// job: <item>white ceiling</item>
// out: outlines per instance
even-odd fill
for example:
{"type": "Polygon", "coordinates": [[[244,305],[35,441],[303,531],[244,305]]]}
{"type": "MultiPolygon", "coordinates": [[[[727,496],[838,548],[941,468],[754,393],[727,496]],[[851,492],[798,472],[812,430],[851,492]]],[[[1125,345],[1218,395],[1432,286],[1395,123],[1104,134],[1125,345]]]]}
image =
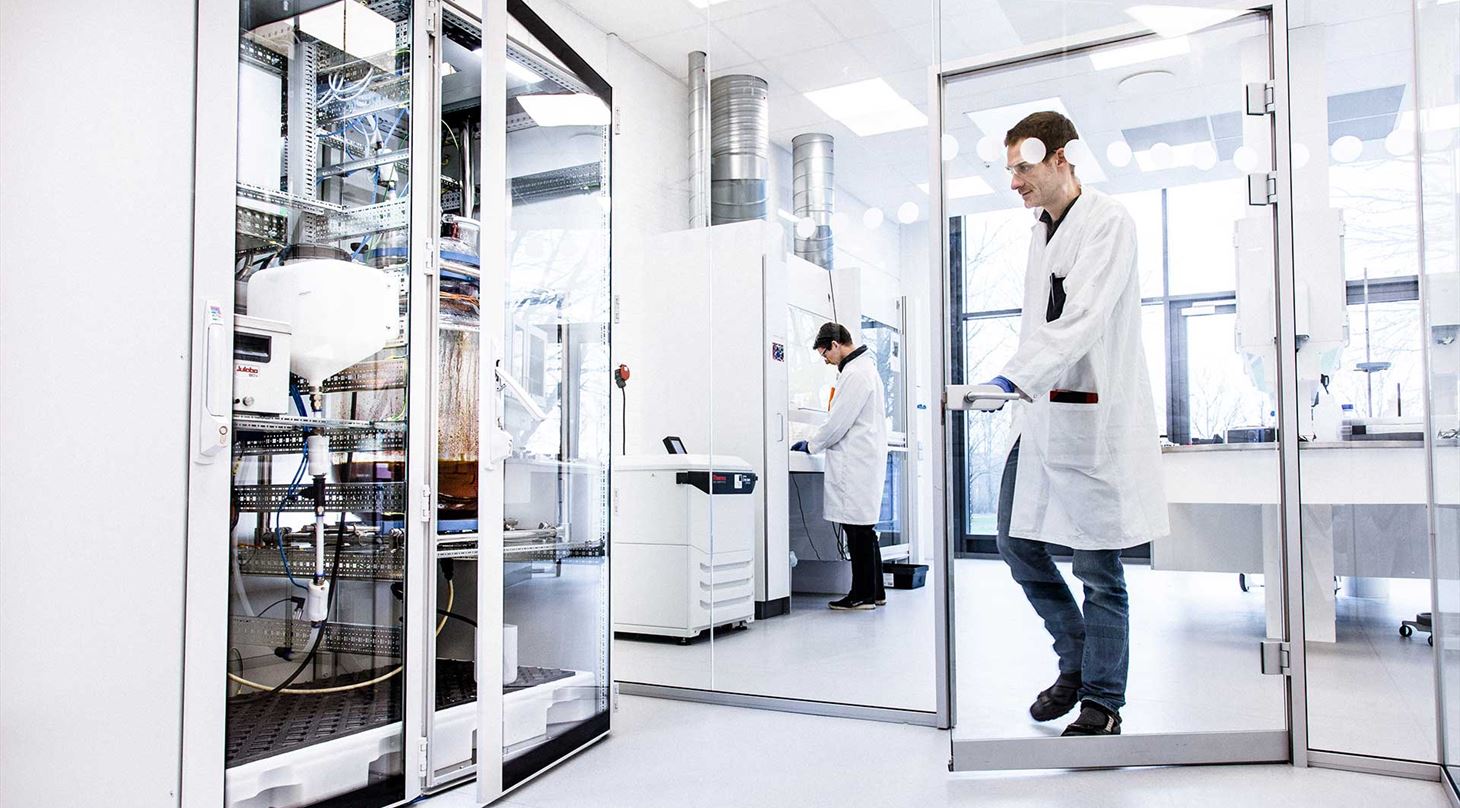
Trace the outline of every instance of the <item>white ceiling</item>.
{"type": "MultiPolygon", "coordinates": [[[[1123,8],[1143,0],[723,0],[704,10],[684,0],[561,0],[598,28],[616,35],[673,76],[684,76],[688,51],[706,50],[714,74],[751,73],[769,82],[772,141],[789,150],[791,137],[807,131],[825,131],[836,138],[839,189],[890,213],[909,200],[926,209],[927,195],[916,187],[928,181],[928,132],[922,128],[860,138],[804,98],[804,92],[879,77],[926,113],[930,65],[934,64],[934,8],[939,9],[942,64],[990,55],[1083,32],[1131,24],[1123,8]]],[[[1007,184],[1001,161],[988,166],[974,155],[979,133],[963,112],[1058,94],[1103,163],[1105,144],[1124,129],[1236,110],[1241,87],[1228,86],[1241,74],[1221,47],[1208,43],[1184,57],[1097,73],[1085,57],[1067,57],[1055,65],[976,79],[949,88],[947,130],[959,139],[960,155],[949,168],[948,177],[983,176],[1001,200],[1007,184]],[[1154,96],[1122,97],[1116,87],[1119,78],[1156,67],[1175,74],[1154,96]]],[[[1326,94],[1408,84],[1409,0],[1297,0],[1289,5],[1294,23],[1318,24],[1327,45],[1326,94]]],[[[1154,0],[1162,4],[1245,7],[1241,1],[1154,0]]],[[[1106,165],[1117,184],[1123,171],[1106,165]]]]}

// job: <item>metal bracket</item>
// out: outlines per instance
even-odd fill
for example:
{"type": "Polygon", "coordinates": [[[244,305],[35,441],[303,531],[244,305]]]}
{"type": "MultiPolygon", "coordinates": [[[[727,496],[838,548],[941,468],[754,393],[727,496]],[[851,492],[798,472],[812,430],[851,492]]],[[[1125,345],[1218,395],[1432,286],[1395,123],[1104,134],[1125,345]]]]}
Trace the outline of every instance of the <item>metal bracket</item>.
{"type": "Polygon", "coordinates": [[[1261,664],[1261,672],[1265,675],[1291,675],[1290,651],[1291,647],[1289,642],[1267,639],[1260,642],[1261,664]]]}
{"type": "Polygon", "coordinates": [[[1262,206],[1276,204],[1278,200],[1278,176],[1276,172],[1248,174],[1248,186],[1249,206],[1262,206]]]}
{"type": "Polygon", "coordinates": [[[1251,82],[1246,85],[1246,115],[1257,116],[1271,114],[1276,110],[1275,93],[1275,84],[1271,81],[1264,82],[1251,82]]]}

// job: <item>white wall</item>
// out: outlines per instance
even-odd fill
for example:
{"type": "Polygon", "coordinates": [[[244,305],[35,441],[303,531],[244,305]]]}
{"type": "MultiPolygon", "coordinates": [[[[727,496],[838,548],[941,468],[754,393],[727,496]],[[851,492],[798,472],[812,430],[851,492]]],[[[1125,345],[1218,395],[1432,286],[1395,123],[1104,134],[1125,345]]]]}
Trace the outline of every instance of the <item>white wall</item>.
{"type": "Polygon", "coordinates": [[[160,0],[141,11],[127,4],[82,0],[68,4],[4,2],[0,13],[0,277],[0,588],[0,805],[175,806],[179,777],[191,261],[194,3],[160,0]]]}

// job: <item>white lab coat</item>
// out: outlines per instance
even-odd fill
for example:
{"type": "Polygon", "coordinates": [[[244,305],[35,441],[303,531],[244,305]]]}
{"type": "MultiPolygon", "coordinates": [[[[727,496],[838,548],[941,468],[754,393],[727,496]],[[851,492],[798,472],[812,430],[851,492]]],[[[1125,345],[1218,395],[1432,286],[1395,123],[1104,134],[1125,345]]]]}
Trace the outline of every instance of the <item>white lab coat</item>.
{"type": "Polygon", "coordinates": [[[1001,373],[1032,401],[1016,404],[1013,436],[1020,438],[1018,471],[1009,532],[1011,536],[1060,544],[1077,549],[1120,549],[1169,535],[1157,425],[1143,347],[1136,232],[1133,219],[1121,204],[1099,191],[1085,188],[1047,245],[1045,224],[1037,221],[1032,229],[1019,349],[1001,373]],[[1061,317],[1046,323],[1052,275],[1064,278],[1066,300],[1061,317]],[[1049,400],[1052,389],[1097,393],[1098,403],[1056,403],[1049,400]]]}
{"type": "Polygon", "coordinates": [[[879,519],[886,474],[888,450],[883,386],[874,355],[868,350],[849,361],[839,373],[828,419],[808,442],[811,454],[825,452],[825,467],[823,501],[824,518],[835,523],[854,525],[875,525],[879,519]]]}

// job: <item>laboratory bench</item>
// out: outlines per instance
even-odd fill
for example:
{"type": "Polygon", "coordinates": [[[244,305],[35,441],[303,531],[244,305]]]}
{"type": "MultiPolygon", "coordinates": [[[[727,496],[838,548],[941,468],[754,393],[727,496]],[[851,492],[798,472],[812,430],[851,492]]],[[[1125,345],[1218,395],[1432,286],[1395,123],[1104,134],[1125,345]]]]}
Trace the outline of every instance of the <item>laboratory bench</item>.
{"type": "MultiPolygon", "coordinates": [[[[1332,642],[1335,638],[1335,577],[1374,578],[1429,578],[1427,452],[1422,441],[1377,441],[1301,442],[1298,454],[1301,483],[1304,577],[1307,635],[1309,640],[1332,642]]],[[[1277,443],[1232,443],[1163,447],[1162,463],[1171,523],[1171,537],[1151,544],[1151,567],[1161,570],[1261,574],[1271,581],[1280,580],[1281,482],[1277,443]]],[[[1437,491],[1460,492],[1460,449],[1452,438],[1437,444],[1437,491]]],[[[1269,635],[1281,636],[1281,587],[1265,587],[1269,635]]]]}

